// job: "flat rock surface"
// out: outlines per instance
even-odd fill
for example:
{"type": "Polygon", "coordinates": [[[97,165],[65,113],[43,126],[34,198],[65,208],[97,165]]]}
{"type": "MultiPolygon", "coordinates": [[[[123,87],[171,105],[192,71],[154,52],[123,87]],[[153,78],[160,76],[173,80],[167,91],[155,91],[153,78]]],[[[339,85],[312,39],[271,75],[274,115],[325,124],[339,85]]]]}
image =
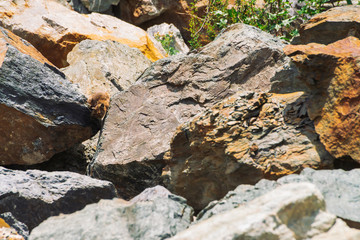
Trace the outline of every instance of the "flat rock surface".
{"type": "Polygon", "coordinates": [[[161,183],[160,175],[164,166],[163,155],[169,150],[171,138],[175,132],[176,127],[217,102],[241,89],[245,89],[257,91],[270,89],[270,79],[286,59],[282,51],[284,43],[280,40],[251,26],[239,24],[232,26],[221,34],[216,40],[205,47],[197,53],[181,54],[158,61],[145,71],[135,84],[126,91],[120,93],[113,97],[101,138],[97,156],[91,168],[92,175],[96,177],[109,180],[115,183],[123,197],[133,197],[147,187],[154,186],[161,183]]]}
{"type": "Polygon", "coordinates": [[[0,167],[0,200],[0,213],[9,212],[19,221],[27,225],[30,231],[36,226],[49,217],[63,213],[71,213],[81,209],[88,204],[97,202],[101,199],[107,199],[117,197],[114,186],[110,182],[98,180],[78,174],[69,172],[45,172],[37,170],[20,171],[12,170],[0,167]]]}
{"type": "Polygon", "coordinates": [[[32,231],[30,236],[30,240],[40,240],[87,239],[93,239],[112,240],[116,239],[129,240],[155,240],[166,239],[187,228],[190,224],[193,212],[191,207],[186,204],[186,200],[178,196],[169,193],[166,195],[161,194],[159,195],[153,194],[151,199],[144,199],[140,196],[137,201],[132,203],[120,199],[106,200],[102,200],[98,203],[89,205],[82,210],[72,214],[53,217],[48,219],[32,231]]]}

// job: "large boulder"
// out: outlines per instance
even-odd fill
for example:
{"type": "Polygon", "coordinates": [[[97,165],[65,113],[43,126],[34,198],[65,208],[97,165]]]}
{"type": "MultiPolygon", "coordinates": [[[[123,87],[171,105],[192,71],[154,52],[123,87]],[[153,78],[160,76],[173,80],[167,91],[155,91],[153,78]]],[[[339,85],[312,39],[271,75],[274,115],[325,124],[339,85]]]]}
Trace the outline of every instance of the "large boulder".
{"type": "Polygon", "coordinates": [[[170,239],[173,240],[203,240],[220,240],[225,239],[229,240],[242,239],[257,240],[280,239],[297,239],[299,240],[312,239],[321,234],[327,233],[336,227],[337,231],[352,231],[353,237],[360,236],[360,230],[350,230],[350,228],[334,215],[327,212],[325,206],[325,202],[321,194],[314,185],[307,183],[295,183],[282,186],[244,205],[193,225],[189,228],[170,239]]]}
{"type": "Polygon", "coordinates": [[[27,225],[30,231],[48,217],[57,215],[61,213],[71,213],[83,208],[88,204],[97,202],[101,199],[110,199],[117,196],[114,186],[109,182],[95,179],[75,173],[67,172],[44,172],[37,170],[20,171],[7,169],[0,167],[0,182],[3,182],[0,186],[0,213],[7,212],[11,212],[14,217],[19,221],[27,225]]]}
{"type": "Polygon", "coordinates": [[[151,61],[144,56],[137,48],[131,48],[124,44],[117,42],[108,40],[104,41],[90,40],[85,40],[74,47],[74,49],[67,55],[67,60],[70,65],[62,70],[69,79],[78,85],[83,93],[89,98],[93,93],[101,91],[110,93],[111,96],[120,91],[128,89],[144,71],[148,67],[151,65],[151,61]]]}
{"type": "Polygon", "coordinates": [[[282,95],[248,92],[240,92],[219,103],[204,113],[200,114],[190,121],[178,127],[172,140],[170,152],[166,156],[169,161],[169,174],[170,180],[167,185],[173,192],[186,198],[191,206],[199,210],[206,206],[210,201],[221,198],[230,190],[234,189],[240,184],[254,184],[263,178],[275,179],[288,174],[300,172],[305,167],[317,168],[332,167],[333,159],[320,142],[312,124],[306,113],[305,97],[302,92],[282,95]]]}
{"type": "Polygon", "coordinates": [[[118,19],[112,16],[95,13],[84,15],[77,13],[54,1],[37,0],[29,1],[17,1],[14,5],[13,1],[7,0],[0,5],[0,25],[10,30],[19,36],[27,40],[31,43],[49,60],[58,67],[63,67],[68,65],[66,61],[67,54],[71,51],[74,46],[83,40],[87,39],[98,40],[113,40],[141,50],[143,54],[151,60],[155,61],[163,57],[161,53],[157,50],[145,31],[139,28],[118,19]]]}
{"type": "Polygon", "coordinates": [[[186,204],[186,200],[169,192],[164,195],[164,188],[158,196],[154,195],[150,199],[139,196],[138,200],[130,203],[120,199],[108,200],[102,200],[98,203],[89,205],[82,210],[72,214],[52,217],[43,222],[31,232],[30,240],[40,240],[87,239],[95,239],[110,240],[114,239],[131,240],[159,240],[168,238],[185,229],[189,226],[192,219],[192,209],[186,204]]]}
{"type": "Polygon", "coordinates": [[[91,137],[98,128],[92,125],[90,111],[87,107],[85,96],[81,94],[76,86],[66,79],[63,73],[53,66],[31,45],[5,29],[0,28],[0,136],[0,165],[19,164],[29,165],[47,161],[55,154],[64,150],[91,137]]]}
{"type": "Polygon", "coordinates": [[[308,108],[309,117],[314,121],[316,131],[320,136],[321,141],[332,155],[337,158],[346,157],[350,157],[360,163],[360,124],[359,120],[360,104],[360,78],[359,74],[360,68],[360,40],[354,37],[349,37],[328,45],[324,45],[313,43],[306,45],[289,45],[284,48],[285,53],[291,57],[300,71],[302,80],[307,83],[311,90],[311,96],[308,108]]]}
{"type": "Polygon", "coordinates": [[[329,44],[345,38],[349,36],[360,38],[360,6],[354,5],[349,5],[347,6],[332,8],[329,10],[316,15],[309,20],[308,22],[301,26],[299,31],[300,35],[294,39],[293,44],[305,44],[312,43],[329,44]]]}
{"type": "Polygon", "coordinates": [[[187,121],[194,116],[224,98],[233,94],[240,89],[245,89],[257,91],[270,89],[270,79],[278,67],[282,65],[286,58],[282,51],[284,43],[280,40],[254,27],[241,24],[232,26],[221,34],[216,40],[205,47],[199,53],[193,52],[186,55],[181,54],[157,61],[149,68],[144,73],[132,87],[112,98],[110,110],[106,119],[98,148],[95,160],[90,167],[92,176],[109,180],[115,183],[123,197],[133,197],[147,187],[154,186],[162,182],[161,175],[162,169],[165,165],[164,155],[170,148],[170,141],[178,125],[187,121]]]}
{"type": "Polygon", "coordinates": [[[309,182],[315,185],[320,190],[324,197],[326,204],[327,210],[331,213],[336,215],[345,221],[350,226],[359,228],[360,218],[359,214],[360,208],[360,201],[358,197],[360,193],[360,184],[358,180],[360,177],[360,169],[356,169],[349,171],[339,170],[314,170],[306,167],[299,175],[294,174],[282,177],[276,181],[262,180],[255,185],[240,185],[234,190],[227,193],[225,197],[217,201],[213,201],[200,212],[197,217],[197,221],[201,221],[209,218],[213,216],[230,210],[246,204],[254,199],[263,195],[282,185],[290,183],[309,182]]]}

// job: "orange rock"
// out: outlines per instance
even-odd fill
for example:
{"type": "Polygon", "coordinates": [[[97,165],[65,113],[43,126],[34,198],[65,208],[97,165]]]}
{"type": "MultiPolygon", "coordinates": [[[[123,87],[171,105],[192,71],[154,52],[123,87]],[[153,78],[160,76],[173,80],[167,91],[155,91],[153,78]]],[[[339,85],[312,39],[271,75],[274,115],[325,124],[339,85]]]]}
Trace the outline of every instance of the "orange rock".
{"type": "Polygon", "coordinates": [[[360,6],[352,5],[347,5],[349,6],[337,7],[316,15],[301,27],[299,31],[300,35],[294,42],[296,44],[306,44],[312,42],[316,43],[327,44],[332,43],[345,38],[349,36],[360,38],[360,6]]]}
{"type": "Polygon", "coordinates": [[[113,40],[141,50],[143,54],[153,61],[155,61],[163,57],[144,30],[122,21],[112,16],[95,13],[85,15],[72,11],[58,3],[52,1],[38,0],[29,1],[21,1],[16,3],[0,4],[0,25],[10,30],[19,36],[27,40],[31,43],[50,61],[58,67],[62,67],[67,66],[66,57],[75,45],[81,41],[86,39],[101,40],[113,40]]]}
{"type": "Polygon", "coordinates": [[[240,92],[234,96],[217,104],[210,110],[196,117],[188,123],[179,126],[171,142],[171,150],[164,157],[169,160],[170,169],[164,175],[168,174],[170,179],[168,186],[175,193],[185,197],[194,209],[201,209],[211,201],[222,197],[229,191],[241,184],[254,184],[263,178],[276,179],[282,176],[299,172],[306,167],[316,168],[331,167],[333,158],[327,153],[324,147],[319,141],[311,122],[307,116],[304,105],[305,97],[302,92],[275,95],[250,93],[246,94],[240,92]]]}
{"type": "Polygon", "coordinates": [[[354,37],[349,37],[328,45],[313,44],[293,46],[286,46],[284,50],[286,54],[290,56],[301,71],[302,76],[302,80],[306,81],[312,90],[312,97],[310,101],[308,111],[310,118],[314,121],[316,131],[320,136],[321,141],[332,155],[337,158],[349,156],[360,163],[360,63],[360,40],[354,37]]]}

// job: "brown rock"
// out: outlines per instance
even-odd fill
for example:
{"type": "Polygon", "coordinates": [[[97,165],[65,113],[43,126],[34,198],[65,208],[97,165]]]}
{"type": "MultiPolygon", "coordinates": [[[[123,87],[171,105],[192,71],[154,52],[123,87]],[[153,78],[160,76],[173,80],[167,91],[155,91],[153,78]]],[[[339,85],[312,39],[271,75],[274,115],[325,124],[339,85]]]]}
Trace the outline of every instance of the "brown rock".
{"type": "Polygon", "coordinates": [[[48,59],[58,67],[63,67],[68,65],[66,61],[66,56],[76,44],[85,39],[102,40],[113,40],[141,50],[143,54],[153,61],[157,60],[163,57],[161,53],[155,48],[153,43],[149,38],[145,31],[111,16],[94,13],[87,15],[83,15],[69,9],[54,1],[36,0],[31,1],[21,1],[14,3],[10,1],[0,4],[0,25],[10,30],[19,36],[27,40],[31,43],[48,59]]]}
{"type": "Polygon", "coordinates": [[[291,57],[300,70],[302,76],[302,80],[307,82],[312,91],[312,97],[310,101],[308,110],[309,116],[314,122],[316,131],[320,136],[321,141],[332,155],[337,158],[349,156],[360,163],[360,124],[359,120],[360,104],[360,40],[354,37],[349,37],[326,46],[313,43],[307,45],[289,46],[285,47],[284,52],[291,57]]]}
{"type": "Polygon", "coordinates": [[[65,150],[75,144],[90,138],[96,128],[91,126],[90,112],[86,105],[86,98],[78,92],[76,86],[66,79],[58,69],[48,63],[46,59],[30,44],[8,31],[0,27],[0,108],[0,165],[19,164],[29,165],[43,162],[51,158],[54,154],[65,150]]]}
{"type": "Polygon", "coordinates": [[[206,46],[199,52],[191,52],[186,55],[180,54],[170,58],[161,59],[148,68],[135,84],[126,91],[119,93],[111,99],[111,105],[104,126],[98,149],[97,157],[90,167],[92,176],[113,181],[123,197],[133,197],[146,188],[161,184],[161,177],[162,169],[165,165],[163,157],[170,147],[170,141],[178,125],[187,121],[202,111],[229,96],[233,95],[239,89],[249,89],[255,91],[266,91],[270,89],[270,80],[277,68],[283,65],[286,58],[282,51],[284,43],[278,39],[256,28],[246,25],[238,24],[232,26],[213,42],[206,46]]]}
{"type": "Polygon", "coordinates": [[[305,24],[299,29],[300,36],[294,40],[293,44],[306,44],[311,42],[325,44],[329,44],[345,38],[349,36],[360,38],[360,6],[352,5],[348,5],[348,6],[332,8],[325,12],[316,15],[312,18],[305,24]]]}
{"type": "Polygon", "coordinates": [[[305,106],[305,99],[302,92],[287,94],[274,95],[249,92],[240,92],[218,104],[203,114],[199,115],[191,121],[179,126],[171,142],[171,149],[167,156],[170,166],[170,181],[167,186],[176,193],[187,198],[190,205],[197,209],[201,209],[211,201],[222,197],[229,191],[241,184],[254,184],[262,178],[275,179],[288,174],[297,173],[306,167],[319,168],[332,166],[332,158],[325,150],[320,142],[311,122],[307,116],[305,106]]]}

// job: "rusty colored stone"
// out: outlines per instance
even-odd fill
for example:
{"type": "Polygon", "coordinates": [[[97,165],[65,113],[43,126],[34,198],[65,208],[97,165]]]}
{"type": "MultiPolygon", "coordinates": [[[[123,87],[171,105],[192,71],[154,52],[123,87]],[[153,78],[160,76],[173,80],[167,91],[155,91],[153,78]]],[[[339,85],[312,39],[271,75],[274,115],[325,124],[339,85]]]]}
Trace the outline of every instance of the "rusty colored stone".
{"type": "Polygon", "coordinates": [[[50,61],[58,67],[62,67],[67,66],[66,57],[76,44],[86,39],[99,40],[112,40],[137,48],[147,57],[151,60],[155,61],[163,57],[144,30],[122,21],[112,16],[95,13],[87,15],[80,14],[65,7],[58,3],[53,1],[37,0],[31,1],[20,1],[15,3],[10,1],[6,1],[0,4],[0,25],[10,30],[19,36],[27,40],[33,45],[50,61]],[[10,15],[5,12],[13,12],[10,15]]]}
{"type": "Polygon", "coordinates": [[[311,97],[308,110],[309,116],[314,122],[316,131],[320,136],[321,141],[329,152],[335,157],[350,157],[360,163],[360,123],[359,119],[360,111],[360,40],[354,37],[350,37],[328,45],[313,44],[293,46],[286,46],[284,50],[286,54],[290,56],[300,70],[301,74],[301,79],[307,83],[313,92],[311,97]]]}
{"type": "Polygon", "coordinates": [[[300,36],[296,38],[293,42],[293,44],[305,44],[312,43],[329,44],[345,38],[349,36],[360,38],[360,6],[352,5],[347,6],[339,7],[329,9],[329,10],[316,15],[313,17],[299,29],[300,36]]]}
{"type": "Polygon", "coordinates": [[[276,94],[272,95],[265,93],[259,94],[251,92],[240,92],[232,97],[221,102],[203,114],[180,126],[177,130],[171,142],[171,149],[166,155],[170,167],[168,187],[176,193],[185,197],[194,209],[200,209],[213,200],[221,198],[229,191],[241,184],[254,184],[262,178],[275,179],[285,175],[300,172],[304,167],[319,168],[332,166],[332,157],[327,153],[322,145],[318,140],[318,136],[315,132],[313,126],[306,113],[305,102],[306,98],[301,91],[289,94],[276,94]]]}

